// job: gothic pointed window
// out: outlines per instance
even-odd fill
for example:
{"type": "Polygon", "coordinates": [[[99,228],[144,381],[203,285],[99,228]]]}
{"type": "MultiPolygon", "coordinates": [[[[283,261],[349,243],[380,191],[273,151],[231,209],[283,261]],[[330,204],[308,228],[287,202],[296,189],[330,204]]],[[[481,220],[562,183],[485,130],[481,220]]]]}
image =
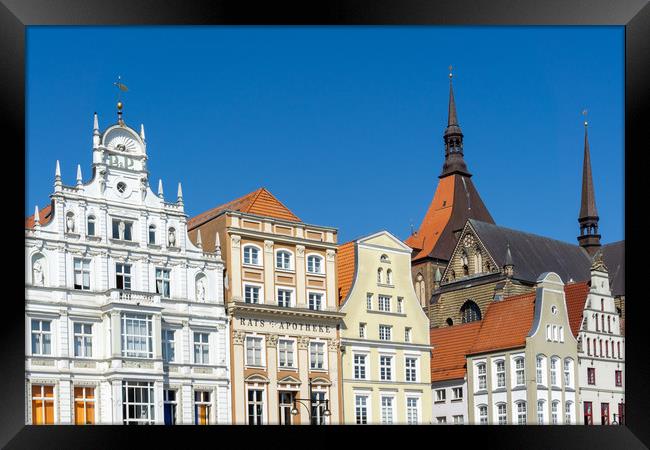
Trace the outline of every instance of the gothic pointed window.
{"type": "Polygon", "coordinates": [[[466,323],[481,320],[481,313],[480,309],[476,303],[471,300],[467,300],[462,306],[460,311],[461,319],[462,323],[466,323]]]}
{"type": "Polygon", "coordinates": [[[469,267],[467,254],[464,250],[462,253],[461,260],[463,271],[463,275],[468,276],[469,274],[469,267]]]}
{"type": "Polygon", "coordinates": [[[483,261],[481,251],[479,246],[475,246],[474,263],[474,272],[477,273],[481,273],[483,269],[483,261]]]}

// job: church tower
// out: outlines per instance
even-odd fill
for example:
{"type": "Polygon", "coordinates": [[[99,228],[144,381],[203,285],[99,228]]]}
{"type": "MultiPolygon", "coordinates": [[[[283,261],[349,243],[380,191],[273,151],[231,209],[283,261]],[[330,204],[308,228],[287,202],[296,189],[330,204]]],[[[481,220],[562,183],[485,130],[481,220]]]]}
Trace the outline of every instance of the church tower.
{"type": "Polygon", "coordinates": [[[449,84],[448,123],[443,135],[445,150],[445,158],[437,187],[432,201],[418,230],[412,233],[405,241],[413,250],[412,257],[412,276],[422,306],[427,308],[434,288],[436,268],[443,272],[454,248],[458,236],[467,220],[471,218],[490,223],[495,223],[471,180],[471,174],[464,159],[463,135],[458,119],[452,81],[453,74],[449,73],[449,84]]]}
{"type": "Polygon", "coordinates": [[[582,247],[592,256],[596,253],[601,246],[600,239],[600,235],[598,231],[598,225],[599,219],[596,206],[594,186],[593,185],[588,136],[588,123],[585,119],[584,125],[585,129],[584,134],[584,145],[583,168],[582,187],[581,206],[578,219],[580,231],[580,235],[577,237],[579,245],[582,247]]]}

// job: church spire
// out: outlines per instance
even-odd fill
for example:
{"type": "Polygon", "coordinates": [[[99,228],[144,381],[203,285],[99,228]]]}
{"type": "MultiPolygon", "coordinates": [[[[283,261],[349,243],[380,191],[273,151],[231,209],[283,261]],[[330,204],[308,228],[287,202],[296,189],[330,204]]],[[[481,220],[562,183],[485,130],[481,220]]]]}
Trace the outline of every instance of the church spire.
{"type": "Polygon", "coordinates": [[[582,186],[581,205],[578,219],[580,231],[580,234],[577,239],[580,245],[591,255],[595,253],[601,245],[598,230],[598,225],[599,219],[595,199],[595,194],[592,176],[588,135],[588,123],[586,119],[587,110],[582,112],[585,117],[584,125],[585,129],[584,134],[584,146],[583,167],[582,186]]]}
{"type": "Polygon", "coordinates": [[[448,124],[443,136],[445,144],[445,160],[443,166],[443,170],[440,178],[456,173],[467,176],[471,176],[468,170],[463,157],[463,134],[459,125],[458,121],[452,81],[453,76],[452,69],[450,65],[449,81],[450,85],[449,91],[448,124]]]}

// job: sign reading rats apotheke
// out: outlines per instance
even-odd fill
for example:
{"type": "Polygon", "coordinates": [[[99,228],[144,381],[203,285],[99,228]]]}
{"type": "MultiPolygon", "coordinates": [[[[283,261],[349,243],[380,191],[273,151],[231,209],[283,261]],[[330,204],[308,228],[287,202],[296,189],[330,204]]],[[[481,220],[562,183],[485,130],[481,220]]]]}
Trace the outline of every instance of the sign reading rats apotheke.
{"type": "Polygon", "coordinates": [[[238,317],[240,318],[234,318],[237,328],[252,328],[266,330],[290,332],[312,332],[330,334],[336,330],[336,326],[308,323],[280,320],[274,320],[238,317]]]}

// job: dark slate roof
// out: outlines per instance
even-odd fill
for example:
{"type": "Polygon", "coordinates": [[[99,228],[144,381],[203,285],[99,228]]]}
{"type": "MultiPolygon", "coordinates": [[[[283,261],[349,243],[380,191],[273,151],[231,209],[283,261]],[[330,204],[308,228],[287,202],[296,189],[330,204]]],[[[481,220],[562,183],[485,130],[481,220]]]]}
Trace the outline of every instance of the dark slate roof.
{"type": "Polygon", "coordinates": [[[585,250],[580,246],[548,238],[503,227],[469,218],[470,225],[475,229],[478,236],[499,267],[504,267],[507,246],[509,243],[514,267],[514,278],[534,283],[541,273],[552,271],[558,274],[565,284],[571,279],[575,281],[582,281],[590,279],[591,258],[585,250]]]}
{"type": "Polygon", "coordinates": [[[625,295],[625,261],[624,257],[625,253],[625,241],[623,240],[601,246],[602,247],[603,259],[608,270],[610,282],[610,287],[614,296],[625,295]]]}

